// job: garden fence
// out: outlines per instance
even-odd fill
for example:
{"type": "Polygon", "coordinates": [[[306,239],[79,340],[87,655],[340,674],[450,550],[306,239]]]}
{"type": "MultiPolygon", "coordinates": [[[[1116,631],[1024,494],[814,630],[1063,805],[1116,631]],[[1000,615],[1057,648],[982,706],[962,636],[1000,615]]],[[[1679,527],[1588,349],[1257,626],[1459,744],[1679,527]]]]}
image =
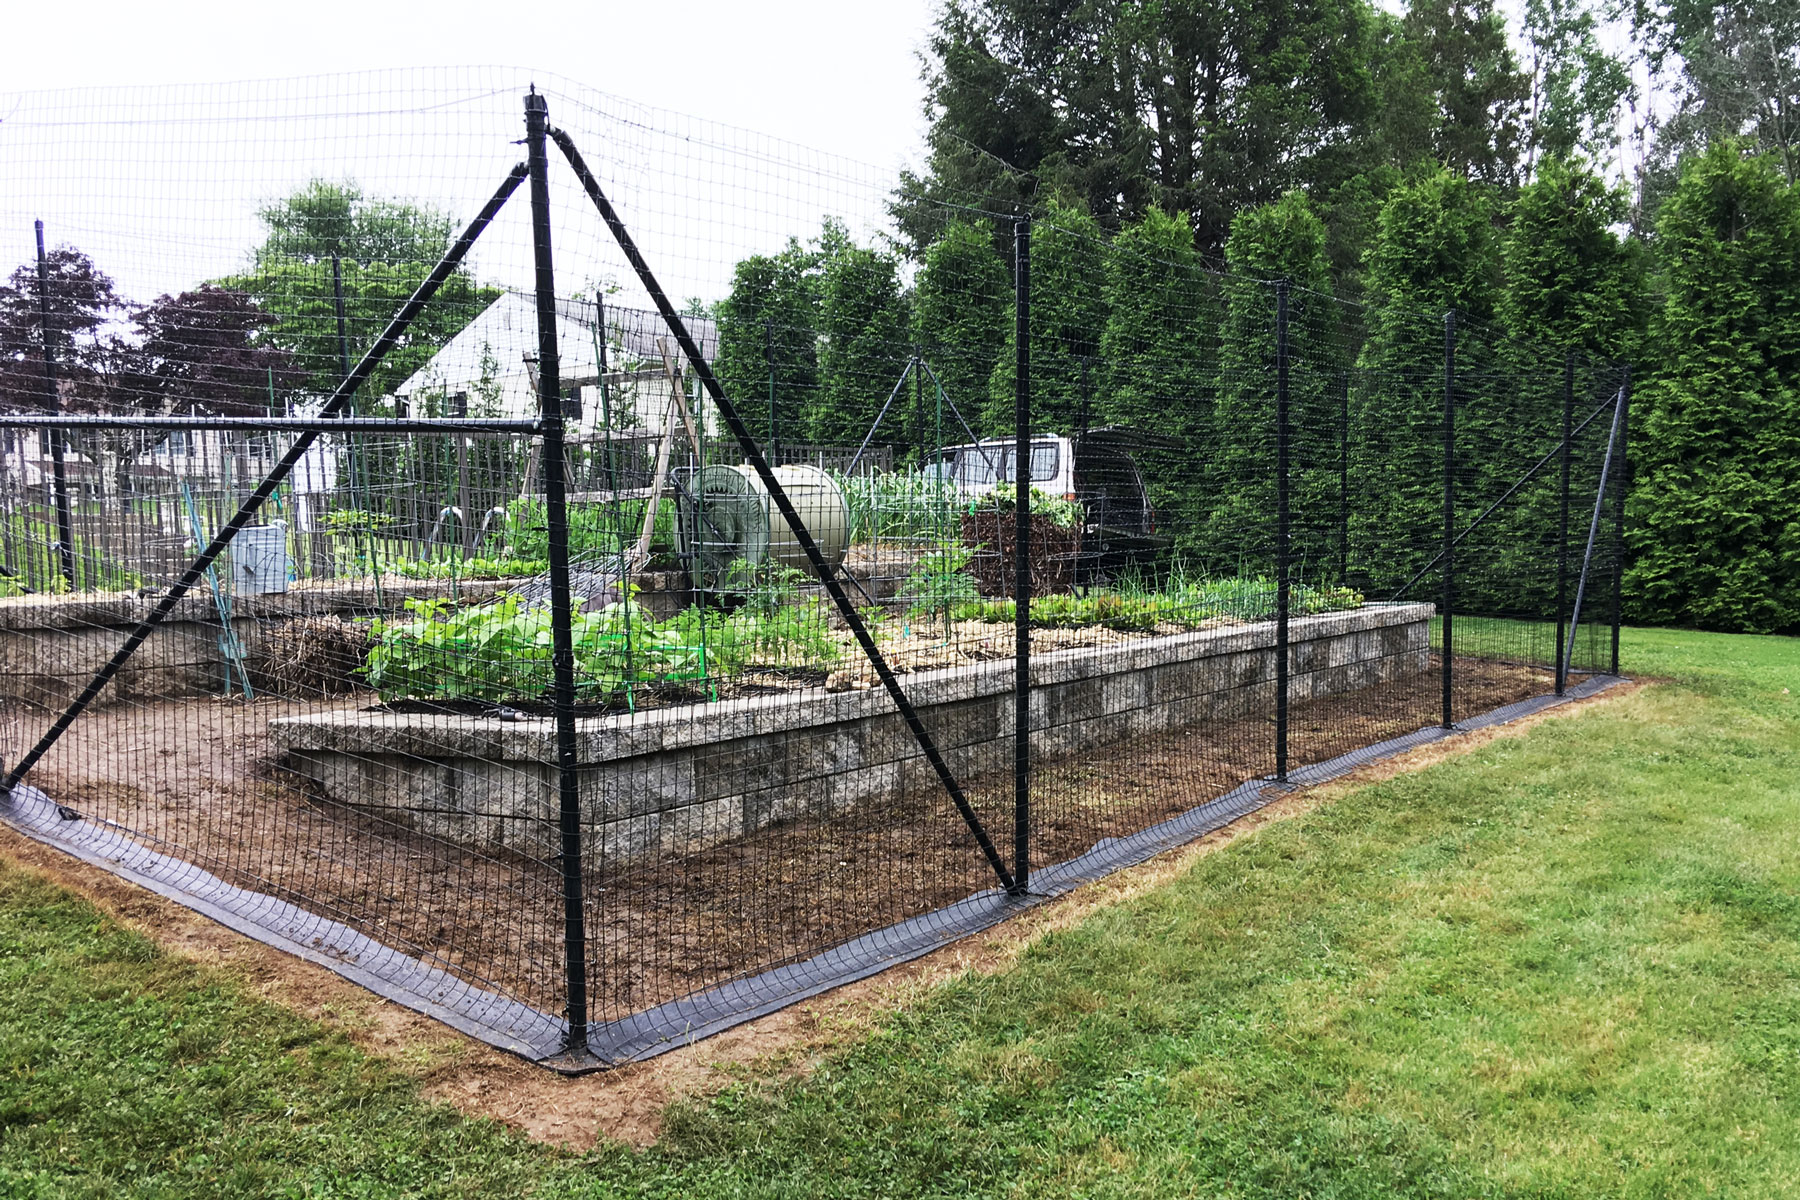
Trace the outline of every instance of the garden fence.
{"type": "Polygon", "coordinates": [[[892,182],[876,171],[560,84],[525,88],[504,72],[414,72],[203,89],[88,91],[19,97],[0,131],[5,220],[46,223],[0,300],[0,400],[6,820],[12,825],[534,1061],[576,1072],[652,1054],[917,955],[1375,758],[1602,688],[1616,676],[1630,385],[1625,367],[1509,340],[1470,315],[1368,309],[1274,272],[1216,272],[1155,223],[1109,232],[1053,204],[1006,214],[934,201],[908,253],[892,248],[892,182]]]}

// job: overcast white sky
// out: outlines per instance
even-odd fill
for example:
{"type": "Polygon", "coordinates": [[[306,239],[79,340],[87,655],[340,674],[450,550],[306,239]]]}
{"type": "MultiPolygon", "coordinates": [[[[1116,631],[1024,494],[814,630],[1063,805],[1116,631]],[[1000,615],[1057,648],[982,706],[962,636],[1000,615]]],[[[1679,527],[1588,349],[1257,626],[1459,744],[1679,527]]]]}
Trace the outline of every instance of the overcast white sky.
{"type": "Polygon", "coordinates": [[[109,84],[184,83],[269,78],[404,66],[490,64],[538,67],[608,93],[762,132],[889,168],[919,154],[924,126],[916,56],[933,17],[934,0],[764,0],[760,3],[728,0],[581,0],[397,3],[387,0],[309,0],[306,4],[73,1],[8,5],[3,88],[8,91],[109,84]]]}
{"type": "MultiPolygon", "coordinates": [[[[53,244],[65,240],[91,253],[136,300],[234,270],[258,239],[254,208],[315,176],[357,179],[369,192],[425,200],[466,219],[518,152],[506,146],[518,119],[510,94],[484,106],[506,114],[499,133],[469,105],[431,116],[437,141],[406,138],[405,117],[357,114],[358,107],[391,113],[469,93],[467,83],[489,75],[410,77],[444,93],[396,91],[397,75],[357,78],[348,72],[483,64],[529,70],[492,73],[511,89],[527,77],[588,101],[587,89],[850,159],[866,170],[728,129],[686,125],[658,116],[638,144],[584,145],[618,202],[658,260],[671,292],[719,299],[738,257],[814,231],[824,213],[844,216],[866,236],[899,169],[922,157],[924,127],[917,55],[933,18],[934,0],[624,3],[617,0],[427,4],[323,0],[297,5],[80,1],[16,6],[7,16],[8,62],[0,80],[0,274],[31,257],[31,218],[45,217],[53,244]],[[291,87],[195,90],[89,103],[88,97],[18,98],[41,90],[276,80],[336,75],[337,79],[291,87]],[[341,114],[306,126],[294,120],[301,110],[341,114]]],[[[474,260],[484,278],[528,287],[528,258],[517,231],[495,227],[474,260]]],[[[559,291],[598,276],[621,277],[623,263],[561,261],[578,240],[572,233],[559,247],[559,291]]],[[[552,118],[579,132],[579,112],[553,104],[552,118]]],[[[600,127],[634,111],[606,102],[600,127]]]]}

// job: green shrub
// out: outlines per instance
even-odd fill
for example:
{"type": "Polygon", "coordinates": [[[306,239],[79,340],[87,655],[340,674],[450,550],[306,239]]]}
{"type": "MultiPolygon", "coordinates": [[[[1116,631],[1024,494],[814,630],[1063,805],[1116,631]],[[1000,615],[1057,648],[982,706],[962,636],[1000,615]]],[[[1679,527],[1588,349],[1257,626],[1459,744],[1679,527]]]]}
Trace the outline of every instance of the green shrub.
{"type": "MultiPolygon", "coordinates": [[[[572,622],[579,702],[604,704],[637,685],[710,679],[738,674],[750,666],[826,669],[837,662],[842,652],[830,635],[815,602],[805,602],[762,614],[748,610],[729,613],[692,607],[659,624],[637,602],[577,614],[572,622]]],[[[553,688],[550,608],[505,593],[488,603],[459,607],[449,600],[407,600],[407,619],[374,622],[371,631],[373,642],[362,676],[385,699],[528,701],[546,699],[553,688]]]]}

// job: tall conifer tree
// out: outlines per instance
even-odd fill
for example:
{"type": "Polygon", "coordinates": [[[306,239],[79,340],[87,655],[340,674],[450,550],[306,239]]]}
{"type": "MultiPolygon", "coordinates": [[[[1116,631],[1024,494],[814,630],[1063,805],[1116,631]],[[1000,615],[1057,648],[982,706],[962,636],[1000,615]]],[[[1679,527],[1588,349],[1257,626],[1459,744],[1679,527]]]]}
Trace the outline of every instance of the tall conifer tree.
{"type": "MultiPolygon", "coordinates": [[[[1367,255],[1368,333],[1351,402],[1352,519],[1351,554],[1353,572],[1360,568],[1377,594],[1405,582],[1437,553],[1442,531],[1442,451],[1445,314],[1453,309],[1464,327],[1492,320],[1498,263],[1491,210],[1484,194],[1462,178],[1442,169],[1396,189],[1383,206],[1376,238],[1367,255]]],[[[1479,376],[1487,339],[1470,336],[1465,327],[1458,340],[1459,371],[1479,376]]]]}
{"type": "Polygon", "coordinates": [[[1724,140],[1690,163],[1660,216],[1657,229],[1668,299],[1652,321],[1649,342],[1658,359],[1636,395],[1632,443],[1638,481],[1631,497],[1633,561],[1626,588],[1637,620],[1751,632],[1793,632],[1800,628],[1800,380],[1800,192],[1788,185],[1768,156],[1744,157],[1738,145],[1724,140]]]}
{"type": "MultiPolygon", "coordinates": [[[[1031,254],[1031,328],[1033,417],[1035,429],[1064,433],[1076,426],[1092,407],[1101,376],[1094,368],[1107,318],[1105,294],[1106,244],[1098,224],[1081,208],[1053,201],[1033,227],[1031,254]]],[[[1015,324],[1009,304],[1005,342],[990,381],[985,433],[1006,434],[1014,429],[1015,324]]]]}
{"type": "MultiPolygon", "coordinates": [[[[973,425],[981,421],[990,378],[1006,341],[1006,329],[1010,316],[1011,278],[987,228],[954,220],[926,251],[914,287],[915,341],[958,412],[973,425]]],[[[963,441],[966,435],[946,411],[944,437],[955,444],[963,441]]]]}
{"type": "Polygon", "coordinates": [[[1090,377],[1104,377],[1104,391],[1096,403],[1092,423],[1116,423],[1156,436],[1156,444],[1145,445],[1138,454],[1160,525],[1177,530],[1189,550],[1200,550],[1205,540],[1205,516],[1213,489],[1205,453],[1212,436],[1220,309],[1217,276],[1205,270],[1194,247],[1188,216],[1150,209],[1142,220],[1121,230],[1106,253],[1104,297],[1108,314],[1100,345],[1101,364],[1090,367],[1090,377]]]}
{"type": "Polygon", "coordinates": [[[716,369],[720,382],[757,439],[776,437],[787,444],[803,441],[811,434],[802,426],[801,415],[811,410],[818,387],[819,368],[817,350],[818,306],[817,255],[793,239],[780,254],[751,256],[737,263],[730,295],[717,306],[719,348],[716,369]],[[770,396],[775,398],[775,421],[771,421],[770,396]]]}
{"type": "Polygon", "coordinates": [[[1338,315],[1329,296],[1331,277],[1326,226],[1297,189],[1274,203],[1239,214],[1226,243],[1228,312],[1224,327],[1216,442],[1221,476],[1212,524],[1217,535],[1234,534],[1239,562],[1232,567],[1272,570],[1276,505],[1277,281],[1287,281],[1290,450],[1290,510],[1295,562],[1317,570],[1326,549],[1309,531],[1335,529],[1335,520],[1326,520],[1327,499],[1335,515],[1337,386],[1344,363],[1336,352],[1338,315]]]}

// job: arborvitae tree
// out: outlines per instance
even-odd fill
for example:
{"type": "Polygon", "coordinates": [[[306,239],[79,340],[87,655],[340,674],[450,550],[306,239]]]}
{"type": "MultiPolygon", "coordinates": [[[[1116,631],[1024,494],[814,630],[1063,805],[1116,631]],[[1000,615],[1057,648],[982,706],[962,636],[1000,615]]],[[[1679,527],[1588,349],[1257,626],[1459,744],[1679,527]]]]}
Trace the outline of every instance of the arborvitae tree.
{"type": "MultiPolygon", "coordinates": [[[[1006,340],[1012,285],[1007,266],[995,250],[991,230],[962,221],[953,221],[927,250],[915,281],[913,303],[916,344],[943,386],[948,399],[972,426],[981,422],[989,381],[1006,340]]],[[[947,410],[944,415],[944,437],[953,444],[963,442],[967,435],[947,410]]],[[[935,437],[935,415],[931,431],[935,437]]]]}
{"type": "Polygon", "coordinates": [[[1297,189],[1274,203],[1239,214],[1224,248],[1229,269],[1215,441],[1219,479],[1210,527],[1219,550],[1238,561],[1220,564],[1238,570],[1272,570],[1277,502],[1276,439],[1278,281],[1287,280],[1290,449],[1290,502],[1292,549],[1303,575],[1324,569],[1328,546],[1315,535],[1336,532],[1338,389],[1346,363],[1338,352],[1338,307],[1329,297],[1331,278],[1326,226],[1297,189]]]}
{"type": "MultiPolygon", "coordinates": [[[[1211,488],[1206,463],[1211,440],[1220,311],[1217,277],[1205,270],[1193,246],[1192,228],[1186,215],[1170,215],[1152,208],[1141,221],[1122,230],[1106,254],[1104,299],[1108,313],[1099,348],[1104,367],[1104,392],[1096,398],[1091,423],[1118,423],[1157,437],[1137,453],[1161,526],[1174,529],[1192,549],[1199,549],[1211,488]]],[[[1090,367],[1090,381],[1099,377],[1100,368],[1090,367]]]]}
{"type": "Polygon", "coordinates": [[[1658,240],[1668,297],[1652,320],[1648,345],[1655,358],[1634,399],[1631,443],[1636,482],[1630,500],[1632,562],[1625,585],[1632,617],[1637,620],[1752,632],[1800,632],[1800,258],[1800,191],[1786,184],[1769,156],[1744,157],[1738,144],[1721,141],[1690,163],[1659,217],[1658,240]]]}
{"type": "MultiPolygon", "coordinates": [[[[1497,291],[1498,268],[1491,207],[1485,191],[1447,170],[1436,170],[1396,187],[1382,206],[1374,241],[1367,253],[1366,281],[1371,300],[1398,318],[1402,310],[1439,314],[1451,308],[1479,320],[1491,320],[1497,291]]],[[[1396,345],[1408,324],[1371,317],[1371,352],[1381,355],[1396,345]]]]}
{"type": "Polygon", "coordinates": [[[752,256],[736,265],[731,293],[717,307],[719,346],[716,370],[723,387],[759,441],[804,442],[810,435],[800,419],[813,405],[819,384],[817,254],[791,238],[786,249],[773,256],[752,256]],[[771,424],[770,395],[775,397],[775,422],[771,424]]]}
{"type": "MultiPolygon", "coordinates": [[[[1362,368],[1351,398],[1351,568],[1377,593],[1405,582],[1436,553],[1442,529],[1442,426],[1445,314],[1454,309],[1463,326],[1492,319],[1498,261],[1490,208],[1483,193],[1462,178],[1442,169],[1396,189],[1383,206],[1376,238],[1367,255],[1368,335],[1358,363],[1362,368]]],[[[1483,375],[1483,351],[1492,342],[1465,329],[1458,338],[1458,367],[1473,379],[1483,375]]]]}
{"type": "MultiPolygon", "coordinates": [[[[1459,429],[1459,453],[1474,462],[1460,490],[1468,508],[1505,500],[1458,551],[1479,584],[1491,578],[1497,595],[1504,584],[1515,612],[1548,617],[1554,611],[1561,472],[1552,466],[1527,479],[1528,469],[1559,446],[1568,355],[1574,352],[1576,420],[1618,385],[1616,361],[1635,340],[1637,297],[1641,290],[1634,252],[1609,227],[1625,215],[1626,201],[1588,169],[1550,158],[1515,200],[1503,249],[1506,282],[1497,302],[1499,322],[1511,337],[1498,348],[1495,387],[1470,387],[1470,414],[1459,429]]],[[[1604,425],[1581,438],[1573,450],[1575,487],[1590,496],[1599,476],[1595,448],[1604,444],[1604,425]]],[[[1569,535],[1577,542],[1584,525],[1569,535]]]]}
{"type": "Polygon", "coordinates": [[[1630,247],[1612,231],[1628,214],[1626,197],[1587,168],[1554,157],[1543,162],[1535,180],[1520,190],[1510,210],[1510,226],[1502,246],[1506,281],[1497,303],[1500,324],[1522,344],[1551,349],[1572,349],[1597,358],[1620,359],[1629,351],[1638,322],[1637,305],[1642,283],[1630,247]]]}
{"type": "MultiPolygon", "coordinates": [[[[1365,253],[1378,229],[1381,209],[1388,194],[1401,182],[1402,174],[1397,168],[1383,167],[1353,177],[1337,187],[1315,205],[1327,231],[1326,251],[1332,272],[1332,293],[1344,301],[1359,302],[1364,298],[1365,253]]],[[[1360,324],[1355,322],[1355,334],[1360,337],[1360,324]]]]}
{"type": "MultiPolygon", "coordinates": [[[[1083,209],[1054,202],[1033,226],[1031,249],[1031,327],[1033,424],[1036,429],[1062,433],[1077,427],[1085,416],[1090,418],[1102,374],[1095,369],[1107,316],[1105,293],[1106,246],[1099,225],[1083,209]]],[[[1014,427],[1015,331],[1009,304],[1005,344],[990,380],[985,434],[1009,433],[1014,427]]]]}
{"type": "MultiPolygon", "coordinates": [[[[806,421],[811,437],[817,443],[857,445],[870,432],[883,403],[899,379],[911,350],[908,313],[902,298],[897,263],[891,255],[855,245],[841,225],[829,220],[821,238],[819,392],[806,421]]],[[[890,413],[877,440],[904,444],[908,437],[904,409],[890,413]]]]}

